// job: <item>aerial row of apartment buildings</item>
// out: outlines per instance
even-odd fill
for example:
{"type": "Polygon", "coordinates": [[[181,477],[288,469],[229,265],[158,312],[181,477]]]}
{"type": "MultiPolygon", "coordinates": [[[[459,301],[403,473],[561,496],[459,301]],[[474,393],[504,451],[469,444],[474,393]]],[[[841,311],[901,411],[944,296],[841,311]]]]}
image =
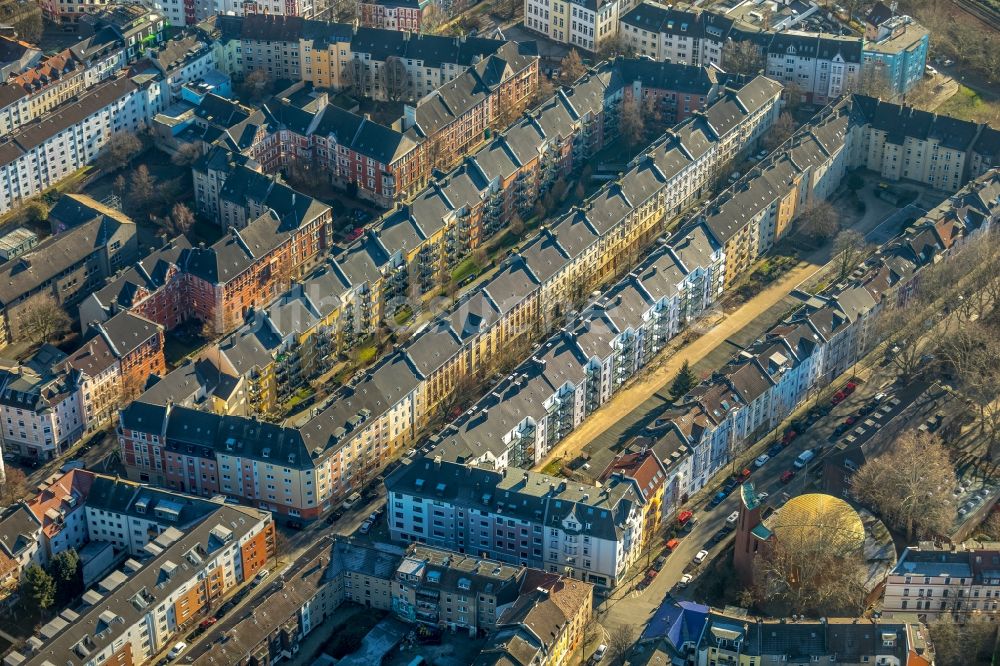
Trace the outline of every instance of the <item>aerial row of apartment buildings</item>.
{"type": "MultiPolygon", "coordinates": [[[[270,426],[237,416],[208,414],[195,418],[193,410],[178,405],[135,402],[123,411],[119,437],[130,474],[206,493],[223,493],[265,504],[281,514],[315,518],[367,483],[411,442],[462,378],[496,365],[512,345],[546,330],[558,310],[568,311],[580,288],[612,278],[626,260],[625,250],[651,242],[661,224],[693,202],[721,164],[755,143],[777,116],[780,87],[761,77],[735,90],[727,90],[704,114],[692,116],[656,143],[627,173],[525,244],[493,278],[472,292],[451,311],[381,363],[339,399],[298,429],[270,426]],[[262,467],[277,478],[266,487],[246,486],[243,475],[227,473],[242,467],[262,467]],[[171,477],[175,472],[206,467],[222,471],[211,478],[171,477]],[[270,429],[269,442],[229,433],[246,429],[270,429]]],[[[371,298],[385,296],[382,271],[363,262],[379,238],[373,234],[333,258],[332,266],[350,286],[341,315],[370,316],[371,298]],[[351,292],[365,298],[348,303],[351,292]]],[[[589,97],[600,116],[605,100],[601,78],[595,75],[578,85],[576,93],[594,85],[598,93],[589,97]]],[[[497,150],[514,167],[505,149],[510,133],[497,150]]],[[[365,326],[375,326],[379,318],[370,318],[365,326]]],[[[556,100],[565,113],[561,92],[556,100]]],[[[692,274],[702,270],[699,264],[690,268],[692,274]]],[[[538,133],[533,123],[525,129],[538,133]]],[[[444,187],[457,185],[453,178],[444,187]]]]}
{"type": "Polygon", "coordinates": [[[793,664],[823,663],[838,666],[862,666],[866,664],[879,664],[883,666],[930,666],[934,661],[934,651],[926,625],[912,617],[894,620],[833,617],[808,620],[805,616],[771,619],[756,617],[735,608],[717,610],[701,604],[667,598],[653,614],[626,661],[629,666],[650,666],[667,663],[707,666],[730,664],[737,666],[784,663],[793,664]]]}
{"type": "MultiPolygon", "coordinates": [[[[234,315],[217,324],[219,333],[240,329],[212,349],[206,362],[187,365],[166,377],[148,398],[157,403],[214,404],[216,412],[232,414],[271,414],[305,378],[323,371],[334,355],[372,334],[417,285],[422,293],[435,287],[435,275],[465,258],[478,244],[503,229],[513,210],[526,216],[541,190],[546,192],[562,173],[579,166],[614,130],[614,108],[624,96],[662,94],[669,117],[686,118],[720,95],[723,86],[709,70],[640,61],[622,61],[556,95],[529,118],[517,124],[421,195],[377,221],[358,241],[334,251],[332,260],[302,278],[269,307],[271,291],[257,282],[246,283],[252,294],[233,289],[223,291],[223,306],[234,315]],[[626,88],[606,89],[614,71],[636,77],[626,88]],[[252,321],[245,322],[247,299],[256,299],[252,321]],[[576,129],[576,139],[563,134],[569,126],[576,129]],[[675,110],[669,105],[670,97],[677,98],[675,110]]],[[[187,242],[177,239],[87,297],[80,305],[80,322],[98,321],[124,309],[151,319],[170,329],[194,315],[195,302],[185,295],[187,242]]],[[[206,190],[220,191],[219,206],[232,226],[241,227],[248,208],[281,210],[292,198],[303,208],[312,200],[233,160],[225,168],[232,171],[220,190],[214,177],[205,181],[206,190]]],[[[727,155],[736,136],[726,124],[740,109],[731,98],[704,120],[690,118],[686,124],[700,135],[711,136],[713,122],[727,137],[727,155]]],[[[208,95],[195,117],[203,114],[247,120],[247,116],[228,101],[208,95]]],[[[586,239],[575,240],[580,224],[567,222],[564,255],[586,239]]],[[[584,226],[592,239],[607,231],[611,222],[595,221],[584,226]]],[[[221,148],[205,161],[205,174],[216,171],[215,161],[232,155],[221,148]]],[[[508,298],[501,284],[492,288],[492,300],[508,298]]],[[[262,253],[254,265],[267,265],[271,257],[262,253]]],[[[610,258],[601,273],[616,270],[610,258]]],[[[241,274],[235,270],[229,279],[235,281],[241,274]]],[[[541,263],[533,270],[548,271],[541,263]]]]}
{"type": "MultiPolygon", "coordinates": [[[[249,498],[297,516],[316,516],[371,480],[385,464],[409,446],[461,379],[478,372],[487,377],[503,354],[518,341],[541,333],[593,285],[615,274],[616,263],[604,261],[630,242],[607,244],[622,223],[636,241],[666,215],[679,214],[711,172],[706,159],[726,160],[742,146],[751,145],[776,112],[778,88],[761,79],[720,98],[709,110],[686,121],[637,160],[631,171],[524,245],[495,276],[460,301],[451,313],[430,325],[299,430],[285,429],[284,439],[296,442],[289,454],[303,470],[289,466],[271,493],[255,488],[249,498]],[[707,140],[727,117],[731,123],[729,149],[709,150],[707,140]],[[682,161],[695,150],[701,150],[701,170],[684,169],[682,161]],[[752,129],[740,133],[733,112],[744,113],[749,100],[755,100],[744,122],[752,129]],[[587,230],[593,239],[590,254],[578,236],[587,230]],[[609,225],[607,215],[616,210],[621,223],[609,225]],[[315,489],[302,485],[315,473],[315,489]]],[[[811,201],[830,196],[848,167],[869,167],[895,177],[913,178],[912,173],[949,190],[993,162],[993,130],[932,115],[858,96],[841,101],[696,215],[650,262],[651,281],[615,287],[604,306],[599,302],[578,322],[567,326],[569,340],[554,340],[542,353],[553,359],[531,364],[529,390],[500,386],[488,397],[498,408],[460,418],[456,428],[473,431],[463,442],[518,442],[512,464],[531,466],[543,458],[554,443],[604,401],[678,331],[739,278],[788,229],[796,214],[811,201]],[[500,432],[493,432],[504,418],[504,397],[523,395],[533,398],[516,400],[521,418],[505,420],[500,432]],[[560,356],[587,359],[567,371],[560,356]],[[544,404],[554,415],[533,415],[544,404]]],[[[133,429],[129,410],[143,410],[141,403],[123,412],[122,446],[127,460],[147,461],[130,465],[131,473],[162,481],[170,456],[185,453],[180,443],[151,455],[139,438],[164,435],[174,420],[184,421],[187,410],[164,404],[154,423],[133,429]]],[[[183,466],[217,463],[226,452],[228,416],[221,416],[201,438],[213,442],[183,466]]],[[[217,478],[201,492],[243,493],[248,490],[233,479],[217,478]]],[[[263,458],[258,444],[243,449],[244,464],[282,467],[278,461],[263,458]]],[[[690,482],[699,487],[712,472],[707,462],[690,482]]],[[[287,372],[270,353],[271,372],[287,372]]],[[[337,254],[332,267],[351,275],[337,254]]],[[[355,254],[371,244],[370,237],[353,246],[355,254]]],[[[373,292],[384,297],[384,283],[377,283],[373,292]]],[[[718,449],[705,460],[722,460],[718,449]]],[[[362,276],[384,276],[369,268],[362,276]]],[[[364,301],[354,307],[365,314],[364,301]]]]}
{"type": "Polygon", "coordinates": [[[759,53],[762,73],[798,90],[806,102],[824,104],[845,93],[859,90],[876,78],[886,95],[901,96],[915,86],[924,75],[929,43],[929,32],[908,16],[897,15],[879,2],[867,17],[864,36],[830,34],[788,29],[811,12],[796,12],[790,21],[775,21],[766,26],[759,20],[748,22],[743,6],[706,9],[661,4],[653,1],[612,0],[587,4],[544,0],[525,0],[525,26],[554,40],[594,52],[616,42],[641,55],[668,62],[719,67],[742,66],[747,51],[759,53]],[[726,55],[734,45],[740,52],[727,64],[726,55]]]}
{"type": "MultiPolygon", "coordinates": [[[[338,539],[305,554],[283,582],[280,593],[263,597],[252,615],[232,626],[226,641],[194,659],[199,666],[237,666],[273,662],[295,655],[306,637],[346,601],[391,613],[392,621],[467,634],[474,638],[489,637],[475,664],[528,663],[557,666],[570,663],[569,658],[583,646],[586,624],[592,616],[592,586],[565,576],[416,544],[405,549],[387,544],[373,544],[338,539]]],[[[391,631],[383,634],[379,625],[372,632],[382,638],[394,635],[391,631]]]]}
{"type": "MultiPolygon", "coordinates": [[[[532,99],[538,84],[537,58],[531,46],[487,38],[419,35],[333,23],[272,16],[220,17],[201,26],[210,32],[219,69],[238,79],[258,70],[270,77],[302,82],[295,92],[287,91],[262,109],[266,135],[236,150],[257,161],[268,174],[297,164],[321,168],[336,186],[356,189],[357,194],[384,206],[407,197],[426,185],[433,168],[447,168],[488,136],[518,116],[532,99]],[[355,95],[374,99],[406,102],[401,115],[391,122],[379,123],[366,116],[328,104],[327,94],[309,94],[315,88],[338,90],[351,89],[355,95]]],[[[198,206],[214,214],[215,204],[210,192],[198,186],[198,206]]]]}
{"type": "Polygon", "coordinates": [[[254,578],[275,556],[274,526],[269,513],[161,490],[76,468],[44,482],[36,495],[5,510],[0,518],[0,585],[7,603],[16,598],[18,579],[29,565],[43,566],[60,553],[74,548],[81,556],[85,585],[96,584],[83,595],[80,606],[64,609],[17,650],[6,655],[4,664],[89,663],[145,663],[174,642],[177,635],[191,628],[226,595],[254,578]]]}

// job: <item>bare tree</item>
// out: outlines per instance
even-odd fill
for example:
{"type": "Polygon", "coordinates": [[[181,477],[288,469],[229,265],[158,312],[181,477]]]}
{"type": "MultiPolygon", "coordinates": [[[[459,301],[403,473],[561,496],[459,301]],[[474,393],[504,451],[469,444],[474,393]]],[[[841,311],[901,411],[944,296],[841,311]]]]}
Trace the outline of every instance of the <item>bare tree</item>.
{"type": "Polygon", "coordinates": [[[772,127],[769,129],[761,141],[762,146],[770,152],[782,144],[793,135],[797,128],[797,124],[791,114],[787,112],[782,112],[772,127]]]}
{"type": "Polygon", "coordinates": [[[646,130],[642,113],[637,102],[634,99],[630,98],[622,103],[619,119],[619,134],[631,151],[644,143],[646,130]]]}
{"type": "Polygon", "coordinates": [[[182,203],[177,203],[171,208],[171,213],[168,219],[167,229],[172,236],[183,235],[187,235],[190,231],[195,222],[195,217],[191,209],[182,203]]]}
{"type": "Polygon", "coordinates": [[[666,128],[664,124],[663,103],[657,96],[650,94],[643,99],[641,115],[646,129],[646,139],[649,143],[654,140],[662,134],[666,128]]]}
{"type": "Polygon", "coordinates": [[[129,182],[129,204],[136,209],[140,209],[153,198],[154,192],[153,182],[148,169],[145,164],[140,164],[132,173],[129,182]]]}
{"type": "Polygon", "coordinates": [[[848,91],[858,93],[885,100],[892,100],[897,96],[888,71],[882,62],[874,60],[863,64],[855,83],[848,86],[848,91]]]}
{"type": "Polygon", "coordinates": [[[977,424],[991,445],[1000,442],[1000,403],[997,399],[1000,388],[1000,327],[994,318],[968,321],[943,337],[938,349],[942,362],[952,368],[955,387],[975,411],[977,424]]]}
{"type": "Polygon", "coordinates": [[[633,58],[638,55],[638,51],[629,41],[620,34],[618,36],[602,41],[597,51],[599,60],[612,59],[616,57],[633,58]]]}
{"type": "Polygon", "coordinates": [[[945,614],[935,621],[928,623],[928,630],[934,649],[935,663],[941,666],[973,666],[980,665],[987,666],[995,655],[994,650],[997,639],[997,625],[981,615],[977,613],[967,615],[961,624],[955,622],[951,615],[945,614]]]}
{"type": "Polygon", "coordinates": [[[131,161],[136,156],[143,150],[143,143],[135,133],[125,131],[113,135],[105,145],[95,161],[95,165],[102,170],[111,171],[126,167],[131,161]]]}
{"type": "Polygon", "coordinates": [[[560,81],[567,85],[573,83],[587,71],[579,54],[576,49],[571,49],[569,53],[560,61],[560,81]]]}
{"type": "Polygon", "coordinates": [[[70,324],[70,318],[49,293],[32,298],[29,303],[20,309],[17,315],[18,323],[17,337],[28,341],[34,344],[41,344],[58,337],[68,332],[70,324]]]}
{"type": "Polygon", "coordinates": [[[179,166],[188,166],[193,164],[202,156],[202,150],[200,145],[196,143],[185,143],[180,146],[176,152],[171,158],[172,163],[179,166]]]}
{"type": "Polygon", "coordinates": [[[920,432],[907,431],[898,436],[883,454],[867,461],[852,478],[851,491],[859,501],[872,507],[891,525],[904,530],[907,542],[912,542],[914,536],[927,536],[945,533],[955,515],[951,490],[955,482],[955,472],[944,446],[932,435],[920,432]]]}
{"type": "Polygon", "coordinates": [[[538,79],[538,85],[528,106],[534,106],[547,100],[555,94],[555,85],[549,77],[543,74],[539,74],[538,79]]]}
{"type": "Polygon", "coordinates": [[[402,59],[397,56],[390,56],[385,60],[384,70],[386,85],[386,96],[389,101],[400,101],[412,98],[413,94],[413,85],[410,73],[402,59]]]}
{"type": "Polygon", "coordinates": [[[0,479],[0,507],[6,507],[26,497],[27,493],[27,480],[25,474],[18,468],[9,466],[5,468],[4,476],[0,479]]]}
{"type": "Polygon", "coordinates": [[[838,233],[833,242],[833,250],[838,269],[838,280],[843,280],[852,272],[867,254],[868,246],[863,235],[855,230],[851,229],[846,229],[838,233]]]}
{"type": "Polygon", "coordinates": [[[800,232],[815,241],[823,242],[834,236],[840,230],[840,216],[829,202],[821,200],[814,203],[803,211],[797,222],[797,227],[800,232]]]}
{"type": "Polygon", "coordinates": [[[273,83],[271,75],[265,69],[254,69],[247,73],[238,86],[240,96],[255,102],[262,101],[268,94],[273,83]]]}
{"type": "Polygon", "coordinates": [[[754,595],[759,604],[784,615],[792,613],[807,613],[815,615],[854,614],[862,609],[864,598],[864,585],[867,573],[863,560],[864,530],[853,510],[845,504],[814,515],[808,524],[800,524],[801,515],[783,516],[780,510],[774,517],[771,525],[775,536],[766,549],[754,559],[754,595]]]}
{"type": "Polygon", "coordinates": [[[443,9],[437,4],[431,3],[425,8],[420,24],[420,32],[426,34],[437,34],[439,27],[447,21],[447,17],[443,9]]]}
{"type": "Polygon", "coordinates": [[[608,650],[609,662],[612,664],[623,664],[629,655],[635,642],[635,626],[628,624],[621,624],[611,632],[608,638],[608,650]]]}
{"type": "Polygon", "coordinates": [[[725,71],[736,74],[755,75],[763,70],[765,62],[763,53],[757,45],[750,41],[736,41],[729,39],[723,47],[720,65],[725,71]]]}

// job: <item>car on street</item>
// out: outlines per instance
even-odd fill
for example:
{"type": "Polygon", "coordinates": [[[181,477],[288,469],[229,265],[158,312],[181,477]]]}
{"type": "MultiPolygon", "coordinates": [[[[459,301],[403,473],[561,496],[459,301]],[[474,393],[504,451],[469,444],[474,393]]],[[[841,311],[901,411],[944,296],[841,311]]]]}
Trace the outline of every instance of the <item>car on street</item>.
{"type": "Polygon", "coordinates": [[[756,458],[754,463],[755,467],[759,468],[766,464],[770,459],[770,455],[766,453],[762,454],[756,458]]]}
{"type": "Polygon", "coordinates": [[[792,470],[786,470],[780,477],[781,482],[786,484],[790,482],[794,477],[796,473],[792,470]]]}
{"type": "Polygon", "coordinates": [[[373,524],[371,520],[365,520],[359,528],[359,532],[363,535],[367,535],[372,528],[373,524]]]}
{"type": "Polygon", "coordinates": [[[594,653],[591,659],[591,663],[597,663],[603,660],[608,648],[606,644],[600,644],[597,649],[594,653]]]}
{"type": "Polygon", "coordinates": [[[727,517],[726,522],[731,525],[735,525],[738,520],[739,516],[739,511],[734,511],[727,517]]]}
{"type": "Polygon", "coordinates": [[[264,581],[270,574],[270,570],[266,569],[262,569],[254,578],[255,583],[259,583],[264,581]]]}
{"type": "Polygon", "coordinates": [[[765,492],[761,492],[757,494],[757,498],[759,502],[763,502],[765,500],[769,497],[769,493],[765,492]]]}
{"type": "Polygon", "coordinates": [[[773,457],[777,455],[781,452],[783,448],[780,443],[775,443],[768,449],[767,456],[773,457]]]}
{"type": "Polygon", "coordinates": [[[652,567],[658,571],[660,571],[666,563],[667,559],[666,555],[661,555],[655,559],[652,567]]]}
{"type": "Polygon", "coordinates": [[[325,519],[325,523],[328,525],[332,525],[338,520],[339,516],[335,513],[330,513],[325,519]]]}
{"type": "Polygon", "coordinates": [[[728,493],[723,491],[719,491],[709,502],[709,508],[714,508],[727,498],[728,493]]]}
{"type": "Polygon", "coordinates": [[[700,564],[706,559],[708,555],[708,550],[701,550],[694,556],[693,561],[696,564],[700,564]]]}
{"type": "Polygon", "coordinates": [[[686,588],[693,579],[693,575],[689,573],[684,573],[678,583],[679,588],[686,588]]]}
{"type": "Polygon", "coordinates": [[[188,646],[185,642],[177,642],[171,649],[168,653],[167,656],[168,659],[173,660],[177,658],[186,650],[188,646]]]}
{"type": "Polygon", "coordinates": [[[213,625],[217,622],[217,617],[209,617],[201,621],[199,625],[200,628],[205,629],[213,625]]]}

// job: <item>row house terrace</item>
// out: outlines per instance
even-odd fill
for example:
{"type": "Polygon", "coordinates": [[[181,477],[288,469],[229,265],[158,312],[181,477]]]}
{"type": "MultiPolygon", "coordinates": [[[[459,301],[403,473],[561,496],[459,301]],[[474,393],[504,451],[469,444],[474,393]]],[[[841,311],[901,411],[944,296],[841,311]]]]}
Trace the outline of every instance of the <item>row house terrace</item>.
{"type": "Polygon", "coordinates": [[[84,659],[102,663],[109,662],[145,663],[174,642],[179,634],[190,629],[205,609],[211,607],[229,591],[248,582],[274,555],[273,523],[265,512],[217,504],[216,511],[185,532],[170,527],[149,543],[138,558],[131,558],[85,594],[80,608],[71,618],[45,630],[46,640],[36,636],[17,655],[24,664],[40,665],[55,660],[66,662],[84,659]]]}
{"type": "Polygon", "coordinates": [[[613,478],[603,487],[590,486],[520,470],[502,471],[420,457],[394,471],[386,479],[390,536],[394,541],[415,542],[467,552],[474,552],[499,561],[560,573],[610,590],[630,565],[636,562],[643,547],[643,526],[648,512],[659,507],[644,498],[629,480],[613,478]]]}
{"type": "Polygon", "coordinates": [[[434,168],[452,164],[489,136],[490,131],[507,125],[506,119],[518,118],[538,88],[538,57],[521,54],[520,45],[509,41],[492,54],[476,62],[463,74],[451,80],[411,105],[404,106],[402,127],[415,140],[427,142],[434,168]]]}
{"type": "MultiPolygon", "coordinates": [[[[595,261],[578,264],[581,277],[597,267],[599,253],[590,249],[627,226],[637,237],[658,220],[659,192],[673,184],[664,177],[664,171],[678,177],[682,193],[673,200],[679,205],[698,191],[711,170],[707,164],[691,167],[691,151],[675,138],[668,149],[663,145],[614,184],[617,213],[595,206],[584,221],[577,211],[530,242],[488,282],[460,302],[454,311],[384,362],[301,428],[304,444],[316,460],[318,497],[324,509],[332,507],[352,492],[365,486],[383,467],[413,441],[422,424],[465,374],[490,367],[519,338],[545,330],[541,295],[569,292],[573,273],[566,273],[574,255],[589,255],[595,261]],[[422,335],[433,335],[450,342],[454,355],[435,354],[422,345],[422,335]],[[632,202],[639,210],[634,213],[626,202],[632,202]]],[[[402,264],[402,254],[393,259],[384,237],[372,232],[335,257],[333,266],[347,287],[342,298],[341,329],[347,337],[352,323],[360,334],[380,320],[380,309],[402,264]]],[[[677,304],[673,309],[655,304],[663,295],[643,297],[647,308],[657,307],[658,315],[649,317],[648,327],[669,330],[677,325],[663,322],[663,317],[681,318],[681,301],[693,316],[694,302],[709,303],[715,294],[703,284],[714,282],[722,258],[715,248],[701,253],[701,240],[678,248],[678,257],[701,276],[694,288],[682,277],[677,304]]],[[[543,444],[529,454],[533,458],[580,419],[575,397],[572,418],[567,421],[560,409],[534,437],[543,437],[543,444]]],[[[761,104],[776,104],[778,90],[764,79],[750,85],[772,90],[770,95],[761,95],[761,104]]],[[[633,314],[616,333],[642,325],[642,313],[633,314]]],[[[539,403],[555,392],[564,393],[565,380],[557,381],[539,403]]],[[[643,354],[649,355],[657,344],[664,344],[643,338],[643,354]]],[[[697,153],[709,161],[714,153],[701,146],[697,153]]],[[[691,143],[708,131],[684,134],[691,143]]],[[[609,253],[622,244],[616,239],[609,241],[609,253]]],[[[701,120],[693,118],[685,123],[700,127],[701,120]]],[[[412,230],[413,226],[401,219],[400,224],[412,230]]],[[[636,368],[636,361],[629,361],[628,368],[636,368]]]]}
{"type": "Polygon", "coordinates": [[[124,132],[140,132],[164,103],[158,87],[148,81],[139,86],[125,74],[91,88],[87,92],[67,102],[45,115],[44,119],[25,124],[4,135],[0,141],[0,213],[7,212],[26,200],[39,194],[81,168],[93,162],[112,137],[124,132]]]}
{"type": "MultiPolygon", "coordinates": [[[[140,55],[129,47],[128,38],[113,21],[98,21],[96,29],[76,43],[61,51],[47,56],[33,67],[0,83],[0,132],[8,133],[41,117],[114,76],[140,55]]],[[[161,42],[163,22],[160,17],[149,23],[153,44],[161,42]]]]}

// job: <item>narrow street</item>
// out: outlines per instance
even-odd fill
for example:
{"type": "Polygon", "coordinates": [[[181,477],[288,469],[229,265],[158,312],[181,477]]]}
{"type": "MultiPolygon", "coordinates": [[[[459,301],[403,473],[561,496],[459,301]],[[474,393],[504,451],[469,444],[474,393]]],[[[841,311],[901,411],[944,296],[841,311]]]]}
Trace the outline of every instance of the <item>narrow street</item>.
{"type": "MultiPolygon", "coordinates": [[[[563,439],[535,469],[540,470],[553,460],[562,459],[567,462],[586,451],[592,455],[606,450],[621,439],[635,433],[636,425],[645,422],[650,413],[668,401],[667,389],[684,362],[688,363],[698,376],[705,376],[715,370],[743,345],[752,341],[792,308],[796,302],[790,295],[795,290],[804,288],[830,264],[830,248],[822,247],[809,253],[796,266],[748,301],[726,315],[717,323],[701,333],[698,337],[670,354],[669,348],[634,380],[563,439]]],[[[879,244],[894,236],[901,212],[870,196],[871,185],[867,185],[865,201],[869,210],[882,212],[868,215],[856,226],[871,243],[879,244]]],[[[596,472],[603,468],[599,461],[591,466],[596,472]]]]}
{"type": "MultiPolygon", "coordinates": [[[[679,544],[653,582],[643,590],[636,589],[633,584],[623,584],[597,608],[599,622],[610,631],[623,624],[643,625],[667,595],[704,602],[704,595],[699,592],[699,574],[716,557],[723,556],[734,540],[732,532],[718,544],[710,547],[707,542],[726,525],[726,517],[738,509],[740,500],[738,489],[712,510],[706,507],[707,500],[718,490],[717,484],[710,484],[689,502],[688,508],[694,512],[697,523],[679,544]],[[704,547],[710,555],[702,565],[692,564],[693,556],[704,547]],[[684,573],[692,573],[696,577],[685,590],[676,587],[684,573]]],[[[792,497],[803,493],[819,491],[818,481],[806,469],[796,470],[792,463],[801,452],[819,446],[825,446],[823,453],[814,460],[819,461],[831,448],[829,439],[832,432],[849,414],[853,413],[880,391],[887,390],[886,383],[873,380],[862,383],[854,394],[834,408],[759,469],[754,470],[750,480],[759,493],[768,493],[763,504],[776,508],[783,504],[783,492],[792,497]],[[790,483],[782,483],[779,476],[786,470],[796,471],[790,483]]],[[[900,401],[893,413],[900,412],[916,400],[926,400],[923,383],[914,383],[898,390],[895,395],[900,401]]],[[[762,452],[766,443],[744,453],[748,460],[762,452]]],[[[868,374],[867,368],[861,368],[858,374],[863,377],[868,374]]],[[[634,582],[641,580],[639,575],[634,582]]]]}

